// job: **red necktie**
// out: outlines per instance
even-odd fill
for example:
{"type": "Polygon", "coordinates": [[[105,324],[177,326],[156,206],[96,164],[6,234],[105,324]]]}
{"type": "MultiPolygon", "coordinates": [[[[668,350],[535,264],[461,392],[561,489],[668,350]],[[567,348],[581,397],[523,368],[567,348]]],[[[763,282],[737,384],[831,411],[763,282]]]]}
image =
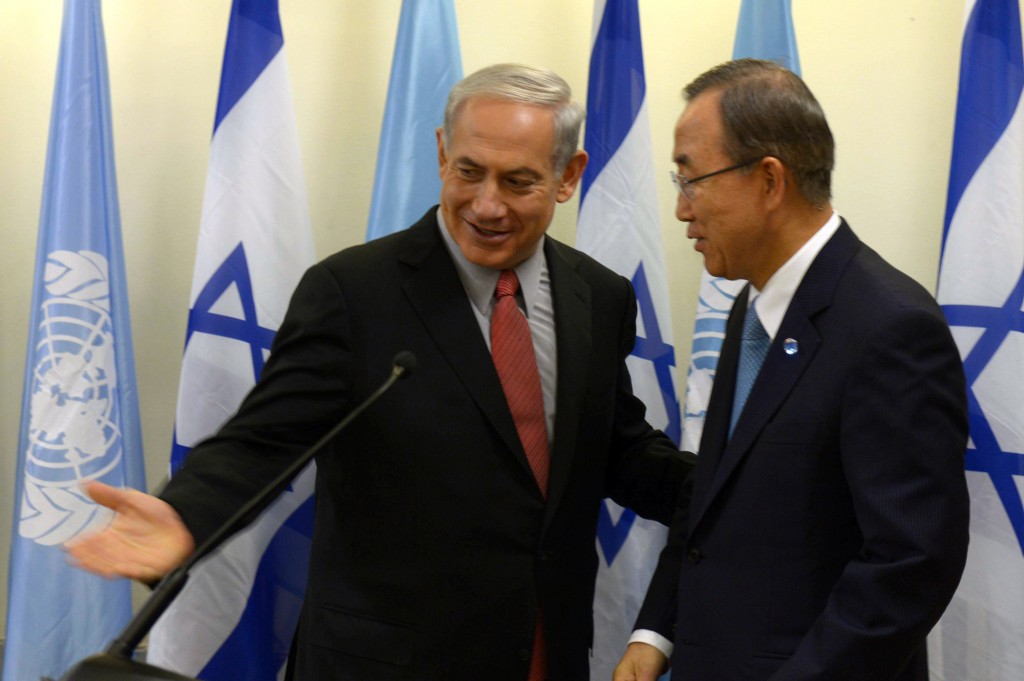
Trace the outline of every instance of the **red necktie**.
{"type": "Polygon", "coordinates": [[[501,271],[495,294],[496,298],[491,318],[491,348],[494,364],[498,374],[525,453],[542,494],[546,497],[550,458],[542,390],[528,322],[517,304],[515,295],[520,285],[514,270],[501,271]]]}
{"type": "MultiPolygon", "coordinates": [[[[519,282],[514,270],[501,271],[495,293],[495,301],[491,319],[491,343],[492,357],[522,445],[542,495],[546,498],[550,457],[542,390],[529,325],[514,297],[519,288],[519,282]]],[[[541,620],[538,616],[528,681],[543,681],[547,678],[545,650],[541,620]]]]}

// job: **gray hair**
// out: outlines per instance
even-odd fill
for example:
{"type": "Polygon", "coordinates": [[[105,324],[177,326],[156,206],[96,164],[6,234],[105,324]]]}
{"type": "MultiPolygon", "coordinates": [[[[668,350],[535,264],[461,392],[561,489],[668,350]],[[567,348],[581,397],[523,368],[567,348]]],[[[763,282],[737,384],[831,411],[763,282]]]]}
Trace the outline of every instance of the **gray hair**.
{"type": "Polygon", "coordinates": [[[741,59],[724,63],[702,74],[683,90],[684,98],[687,103],[705,91],[720,91],[725,152],[736,162],[768,156],[777,158],[793,171],[798,189],[806,200],[818,207],[824,206],[831,197],[831,175],[834,165],[834,140],[821,106],[803,81],[790,71],[770,60],[741,59]]]}
{"type": "Polygon", "coordinates": [[[585,116],[584,106],[572,101],[572,90],[565,80],[552,71],[545,69],[516,64],[498,64],[481,69],[466,77],[454,86],[450,92],[444,114],[443,139],[446,149],[449,145],[455,121],[466,101],[473,98],[502,99],[545,107],[553,111],[555,124],[555,147],[553,155],[553,164],[557,175],[562,172],[578,148],[580,129],[585,116]]]}

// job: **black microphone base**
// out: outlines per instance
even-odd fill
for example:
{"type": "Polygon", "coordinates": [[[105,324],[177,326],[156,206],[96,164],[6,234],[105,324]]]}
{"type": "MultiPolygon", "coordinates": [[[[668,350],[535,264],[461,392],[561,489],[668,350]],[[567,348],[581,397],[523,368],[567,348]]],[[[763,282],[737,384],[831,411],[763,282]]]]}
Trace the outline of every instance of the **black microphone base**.
{"type": "Polygon", "coordinates": [[[81,661],[72,668],[62,677],[60,681],[195,681],[195,679],[143,663],[118,657],[107,653],[92,656],[81,661]]]}

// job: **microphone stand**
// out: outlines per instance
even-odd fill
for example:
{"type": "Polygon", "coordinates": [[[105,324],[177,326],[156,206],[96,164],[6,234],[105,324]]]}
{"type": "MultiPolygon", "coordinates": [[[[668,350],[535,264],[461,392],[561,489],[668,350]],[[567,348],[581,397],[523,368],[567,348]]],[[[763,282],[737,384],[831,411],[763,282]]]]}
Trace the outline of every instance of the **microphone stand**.
{"type": "Polygon", "coordinates": [[[197,562],[208,555],[226,538],[247,524],[250,514],[293,479],[325,446],[358,416],[391,388],[397,380],[407,375],[415,368],[416,358],[411,352],[403,351],[397,354],[392,363],[392,372],[383,384],[285,469],[282,473],[254,497],[240,507],[231,517],[176,568],[160,581],[151,595],[124,629],[108,646],[104,652],[82,660],[61,677],[61,681],[196,681],[191,678],[131,659],[135,649],[187,582],[189,572],[197,562]]]}

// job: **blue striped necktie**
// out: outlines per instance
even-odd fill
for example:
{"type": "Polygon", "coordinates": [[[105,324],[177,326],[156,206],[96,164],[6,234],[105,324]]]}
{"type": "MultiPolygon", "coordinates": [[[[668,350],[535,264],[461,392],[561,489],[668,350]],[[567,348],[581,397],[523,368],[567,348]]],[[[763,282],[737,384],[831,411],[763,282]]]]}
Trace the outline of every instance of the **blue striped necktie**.
{"type": "Polygon", "coordinates": [[[770,344],[770,339],[759,318],[755,305],[751,304],[748,308],[745,318],[741,343],[733,405],[729,431],[730,437],[741,413],[758,374],[770,344]]]}

